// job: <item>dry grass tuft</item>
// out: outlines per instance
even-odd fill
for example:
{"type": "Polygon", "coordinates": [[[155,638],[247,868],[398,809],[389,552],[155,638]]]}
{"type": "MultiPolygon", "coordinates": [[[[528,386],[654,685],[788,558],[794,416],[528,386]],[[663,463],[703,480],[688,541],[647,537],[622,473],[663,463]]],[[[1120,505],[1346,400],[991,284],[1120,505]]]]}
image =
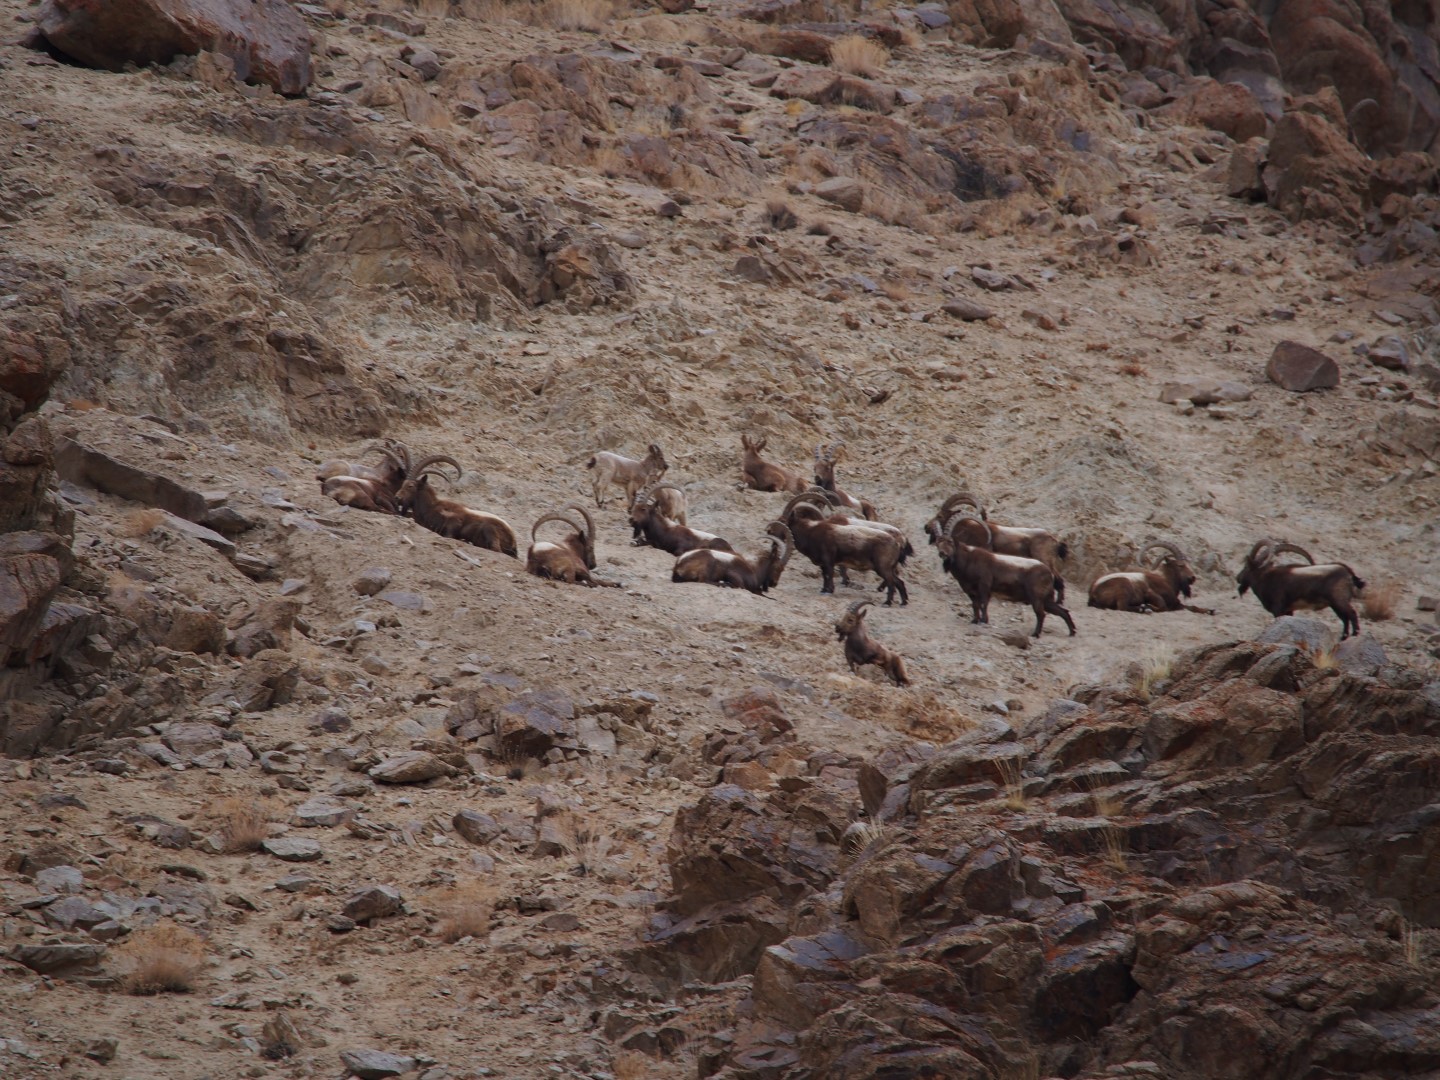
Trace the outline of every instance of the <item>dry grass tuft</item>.
{"type": "Polygon", "coordinates": [[[1135,378],[1139,378],[1148,375],[1148,368],[1142,364],[1134,361],[1130,361],[1123,364],[1117,369],[1117,373],[1123,375],[1135,378]]]}
{"type": "Polygon", "coordinates": [[[995,763],[1006,792],[1004,803],[1009,809],[1019,812],[1027,810],[1030,805],[1024,789],[1023,764],[1018,758],[998,759],[995,763]]]}
{"type": "Polygon", "coordinates": [[[1169,678],[1174,666],[1175,654],[1164,644],[1158,644],[1151,647],[1146,658],[1132,667],[1131,686],[1137,694],[1147,701],[1152,697],[1155,685],[1169,678]]]}
{"type": "Polygon", "coordinates": [[[1369,621],[1388,621],[1394,617],[1404,588],[1401,582],[1392,580],[1366,586],[1361,595],[1361,608],[1364,615],[1369,621]]]}
{"type": "Polygon", "coordinates": [[[1420,930],[1407,921],[1402,921],[1400,936],[1403,959],[1409,966],[1420,968],[1423,956],[1423,943],[1420,930]]]}
{"type": "Polygon", "coordinates": [[[1097,816],[1111,818],[1118,816],[1123,810],[1123,803],[1117,795],[1100,790],[1107,781],[1100,777],[1087,777],[1085,785],[1091,797],[1094,812],[1097,816]]]}
{"type": "Polygon", "coordinates": [[[270,822],[278,818],[272,805],[266,801],[248,798],[232,797],[217,802],[209,811],[209,815],[214,821],[224,841],[225,851],[235,853],[257,850],[269,835],[268,828],[270,822]]]}
{"type": "Polygon", "coordinates": [[[1105,826],[1100,835],[1104,864],[1119,873],[1125,872],[1128,868],[1128,831],[1122,827],[1112,823],[1105,826]]]}
{"type": "Polygon", "coordinates": [[[817,236],[828,236],[833,235],[833,228],[829,222],[820,221],[811,224],[806,230],[806,235],[817,236]]]}
{"type": "Polygon", "coordinates": [[[165,512],[156,508],[145,508],[131,511],[124,516],[118,535],[132,539],[146,536],[163,523],[166,518],[165,512]]]}
{"type": "Polygon", "coordinates": [[[662,1064],[641,1053],[634,1051],[621,1051],[613,1058],[611,1071],[616,1080],[658,1080],[662,1076],[683,1075],[678,1072],[672,1073],[664,1070],[662,1064]]]}
{"type": "Polygon", "coordinates": [[[862,35],[852,34],[841,37],[832,43],[830,49],[830,66],[843,72],[868,78],[877,78],[888,64],[889,52],[884,46],[862,35]]]}
{"type": "Polygon", "coordinates": [[[893,829],[878,821],[856,822],[847,830],[842,839],[842,862],[846,865],[851,864],[868,850],[887,847],[895,841],[896,835],[893,829]]]}
{"type": "Polygon", "coordinates": [[[122,979],[122,985],[127,992],[138,995],[150,995],[165,992],[182,993],[189,992],[204,963],[204,942],[197,934],[173,924],[163,923],[134,933],[119,950],[129,967],[122,979]]]}
{"type": "Polygon", "coordinates": [[[573,812],[567,812],[557,817],[556,826],[557,837],[565,850],[577,863],[576,869],[581,876],[602,875],[615,868],[615,857],[622,848],[612,833],[604,829],[599,822],[583,817],[573,812]]]}
{"type": "Polygon", "coordinates": [[[492,746],[490,753],[499,766],[503,775],[512,780],[526,779],[536,774],[543,768],[543,764],[537,759],[510,745],[499,744],[492,746]]]}
{"type": "Polygon", "coordinates": [[[913,293],[904,283],[895,281],[886,281],[881,283],[881,292],[890,299],[898,303],[907,301],[913,298],[913,293]]]}
{"type": "Polygon", "coordinates": [[[440,919],[438,933],[445,943],[454,943],[468,937],[480,939],[488,936],[492,916],[500,893],[492,883],[478,879],[473,879],[431,894],[433,902],[440,919]]]}
{"type": "Polygon", "coordinates": [[[1333,649],[1324,649],[1309,654],[1311,661],[1318,670],[1329,670],[1337,668],[1338,662],[1333,649]]]}

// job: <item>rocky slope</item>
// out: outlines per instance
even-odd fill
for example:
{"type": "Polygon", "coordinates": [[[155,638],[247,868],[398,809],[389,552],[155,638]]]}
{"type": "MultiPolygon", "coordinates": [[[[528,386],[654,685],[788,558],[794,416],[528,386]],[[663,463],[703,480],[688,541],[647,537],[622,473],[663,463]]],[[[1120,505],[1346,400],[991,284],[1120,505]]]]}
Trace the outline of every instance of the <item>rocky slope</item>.
{"type": "Polygon", "coordinates": [[[69,62],[50,10],[0,2],[0,110],[0,419],[0,758],[4,967],[4,1074],[483,1076],[1214,1076],[1239,1059],[1258,1076],[1395,1076],[1435,1071],[1430,751],[1437,719],[1435,505],[1439,437],[1432,91],[1433,18],[1414,5],[1220,7],[995,3],[859,11],[787,2],[632,12],[556,1],[541,5],[300,5],[313,81],[304,92],[219,44],[164,65],[92,71],[69,62]],[[696,523],[753,550],[782,497],[737,488],[740,432],[768,433],[767,457],[805,467],[817,442],[845,441],[840,480],[911,534],[962,484],[987,496],[997,519],[1049,525],[1066,540],[1077,635],[1024,640],[1030,616],[997,601],[984,629],[924,543],[905,569],[912,603],[870,613],[871,632],[908,658],[914,688],[847,673],[831,625],[868,579],[830,598],[800,557],[767,598],[669,582],[670,557],[634,546],[616,503],[598,512],[600,572],[625,588],[592,591],[537,581],[516,561],[320,497],[315,467],[385,434],[462,461],[455,497],[506,516],[523,539],[541,513],[589,497],[589,454],[661,442],[696,523]],[[1253,539],[1269,533],[1353,564],[1396,608],[1333,654],[1334,625],[1278,627],[1232,580],[1253,539]],[[1084,608],[1085,585],[1155,536],[1181,544],[1200,573],[1196,600],[1217,613],[1141,617],[1084,608]],[[1292,394],[1265,374],[1284,340],[1324,350],[1339,386],[1292,394]],[[867,77],[827,65],[833,43],[857,33],[889,51],[867,77]],[[137,996],[156,958],[181,970],[190,992],[137,996]]]}

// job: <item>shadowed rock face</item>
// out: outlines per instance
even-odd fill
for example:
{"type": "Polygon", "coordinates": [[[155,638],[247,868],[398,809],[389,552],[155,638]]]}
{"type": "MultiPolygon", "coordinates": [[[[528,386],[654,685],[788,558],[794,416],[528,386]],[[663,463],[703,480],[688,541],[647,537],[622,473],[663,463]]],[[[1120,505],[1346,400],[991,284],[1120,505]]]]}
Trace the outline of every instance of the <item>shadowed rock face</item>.
{"type": "Polygon", "coordinates": [[[1440,854],[1440,817],[1429,803],[1440,768],[1440,708],[1426,695],[1316,666],[1296,646],[1227,642],[1185,656],[1155,698],[1121,687],[1076,688],[1078,698],[1016,730],[992,724],[893,772],[888,782],[909,789],[908,805],[889,799],[876,815],[886,826],[858,852],[836,838],[863,769],[832,767],[764,798],[721,785],[678,816],[669,855],[675,893],[648,954],[633,965],[660,980],[754,975],[740,1023],[720,1039],[727,1077],[932,1075],[988,1077],[1038,1063],[1041,1075],[1101,1076],[1129,1062],[1153,1062],[1166,1077],[1350,1075],[1406,1075],[1431,1069],[1440,1056],[1434,976],[1405,949],[1406,926],[1440,924],[1440,906],[1422,881],[1440,854]],[[1025,763],[1001,800],[1001,760],[1025,763]]]}
{"type": "Polygon", "coordinates": [[[263,83],[288,96],[302,95],[310,81],[311,35],[294,9],[278,0],[48,0],[35,19],[40,33],[53,49],[87,66],[119,71],[126,64],[167,63],[178,55],[192,55],[206,49],[223,55],[234,63],[236,77],[244,81],[263,83]]]}

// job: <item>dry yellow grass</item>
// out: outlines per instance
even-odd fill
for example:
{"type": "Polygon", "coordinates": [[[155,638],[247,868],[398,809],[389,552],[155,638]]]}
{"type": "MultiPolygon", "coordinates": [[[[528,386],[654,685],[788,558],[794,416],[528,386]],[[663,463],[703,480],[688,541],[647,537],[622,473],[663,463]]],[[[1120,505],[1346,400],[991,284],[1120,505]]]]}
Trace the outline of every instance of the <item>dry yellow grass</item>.
{"type": "Polygon", "coordinates": [[[1012,758],[997,759],[996,765],[1006,791],[1005,804],[1009,809],[1019,812],[1029,809],[1029,802],[1024,789],[1023,765],[1020,760],[1012,758]]]}
{"type": "Polygon", "coordinates": [[[537,27],[559,30],[580,30],[598,32],[611,20],[615,13],[615,6],[608,0],[547,0],[534,7],[530,22],[537,27]]]}
{"type": "Polygon", "coordinates": [[[139,995],[150,995],[164,992],[183,993],[190,991],[204,964],[204,941],[196,934],[175,924],[163,923],[134,933],[118,951],[128,968],[120,981],[127,992],[139,995]]]}
{"type": "Polygon", "coordinates": [[[1386,581],[1367,586],[1361,596],[1361,609],[1365,618],[1371,621],[1387,621],[1394,617],[1404,587],[1397,581],[1386,581]]]}
{"type": "Polygon", "coordinates": [[[476,878],[436,892],[432,897],[435,908],[440,917],[438,933],[446,943],[453,943],[466,938],[484,938],[489,934],[491,920],[499,894],[497,888],[491,883],[476,878]]]}
{"type": "Polygon", "coordinates": [[[118,534],[127,538],[139,538],[147,535],[164,522],[166,516],[164,511],[154,508],[145,508],[131,511],[125,514],[118,534]]]}
{"type": "Polygon", "coordinates": [[[1310,653],[1310,658],[1315,667],[1320,670],[1329,670],[1334,669],[1339,665],[1333,649],[1325,649],[1310,653]]]}
{"type": "Polygon", "coordinates": [[[859,34],[851,34],[839,38],[832,43],[830,49],[830,66],[845,73],[870,78],[877,77],[885,68],[889,59],[889,52],[883,45],[859,34]]]}
{"type": "Polygon", "coordinates": [[[1109,823],[1101,832],[1101,841],[1104,863],[1117,872],[1124,873],[1128,868],[1128,835],[1125,828],[1109,823]]]}
{"type": "Polygon", "coordinates": [[[913,298],[913,293],[904,283],[896,281],[886,281],[881,283],[881,292],[892,301],[899,302],[904,302],[913,298]]]}
{"type": "Polygon", "coordinates": [[[225,851],[234,853],[257,850],[269,834],[268,829],[269,823],[277,817],[272,805],[262,800],[236,797],[221,800],[210,809],[209,813],[224,841],[225,851]]]}

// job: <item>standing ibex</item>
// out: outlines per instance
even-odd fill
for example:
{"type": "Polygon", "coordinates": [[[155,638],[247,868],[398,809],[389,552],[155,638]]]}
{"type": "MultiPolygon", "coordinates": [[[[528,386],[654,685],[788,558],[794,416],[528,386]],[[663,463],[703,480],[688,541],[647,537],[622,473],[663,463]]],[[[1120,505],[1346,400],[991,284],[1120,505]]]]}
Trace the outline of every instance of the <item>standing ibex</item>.
{"type": "Polygon", "coordinates": [[[592,481],[592,489],[598,508],[605,505],[604,491],[613,483],[624,487],[626,494],[626,506],[632,504],[639,489],[646,484],[657,480],[669,468],[659,445],[651,442],[646,458],[637,460],[607,451],[597,452],[589,461],[586,467],[595,471],[592,481]]]}
{"type": "Polygon", "coordinates": [[[924,528],[933,544],[956,527],[951,515],[960,505],[973,507],[977,515],[961,518],[961,540],[966,544],[984,546],[997,553],[1037,560],[1049,567],[1056,578],[1057,599],[1063,604],[1065,593],[1065,584],[1062,574],[1062,565],[1069,555],[1068,545],[1048,530],[995,525],[989,521],[987,512],[981,500],[966,490],[949,497],[924,528]]]}
{"type": "Polygon", "coordinates": [[[1360,623],[1352,601],[1366,585],[1348,565],[1339,563],[1314,565],[1314,557],[1297,545],[1265,537],[1255,543],[1236,579],[1240,596],[1252,589],[1266,611],[1277,617],[1292,614],[1297,608],[1316,609],[1330,608],[1342,622],[1341,640],[1360,633],[1360,623]],[[1306,559],[1310,566],[1278,565],[1274,560],[1286,552],[1292,552],[1306,559]]]}
{"type": "MultiPolygon", "coordinates": [[[[965,539],[968,527],[962,517],[951,521],[948,535],[943,535],[936,543],[944,568],[953,575],[972,602],[974,624],[988,623],[988,606],[992,596],[1029,605],[1036,614],[1035,638],[1041,636],[1046,613],[1058,614],[1066,623],[1072,637],[1077,631],[1070,613],[1059,601],[1056,589],[1056,576],[1046,564],[1034,559],[998,554],[983,544],[970,544],[965,539]]],[[[978,522],[982,529],[989,530],[985,522],[978,522]]]]}
{"type": "Polygon", "coordinates": [[[844,524],[829,519],[807,491],[791,498],[780,516],[793,532],[797,549],[821,569],[823,593],[833,593],[835,569],[842,568],[872,571],[879,575],[887,592],[886,606],[890,606],[898,590],[902,606],[908,603],[908,590],[898,571],[909,543],[891,533],[875,528],[872,523],[844,524]]]}

